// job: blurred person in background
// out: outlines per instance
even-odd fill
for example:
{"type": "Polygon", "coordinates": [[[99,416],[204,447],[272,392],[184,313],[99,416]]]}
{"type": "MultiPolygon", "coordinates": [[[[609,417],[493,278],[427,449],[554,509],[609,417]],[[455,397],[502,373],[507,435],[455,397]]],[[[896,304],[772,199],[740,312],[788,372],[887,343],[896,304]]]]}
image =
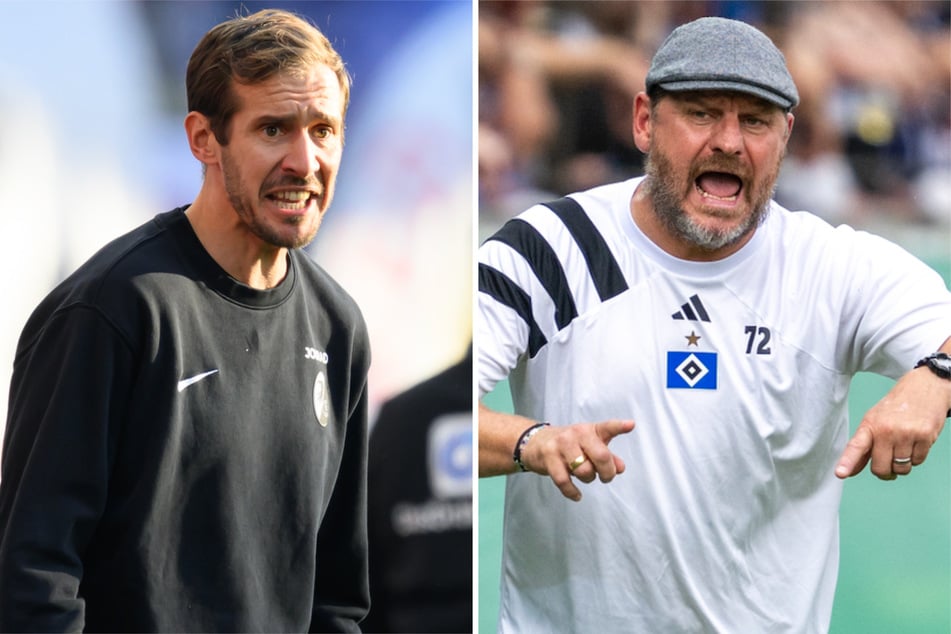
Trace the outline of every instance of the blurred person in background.
{"type": "Polygon", "coordinates": [[[472,584],[472,353],[471,345],[466,355],[450,367],[384,402],[370,436],[368,479],[368,509],[371,609],[362,627],[368,632],[420,633],[427,632],[472,632],[473,589],[472,584]]]}
{"type": "Polygon", "coordinates": [[[284,11],[264,11],[220,23],[202,38],[188,63],[185,129],[191,152],[202,164],[204,179],[193,203],[163,214],[105,246],[39,303],[22,332],[14,363],[0,484],[0,629],[7,631],[249,631],[356,631],[368,608],[366,489],[368,336],[359,308],[342,288],[300,250],[312,240],[332,200],[341,154],[351,80],[342,60],[321,32],[303,19],[284,11]]]}
{"type": "Polygon", "coordinates": [[[499,631],[730,631],[828,631],[838,569],[838,512],[843,480],[868,468],[881,480],[895,480],[924,463],[951,410],[951,296],[937,273],[891,242],[847,227],[834,228],[812,214],[787,210],[771,198],[793,128],[799,93],[782,54],[764,33],[736,20],[704,17],[677,27],[656,52],[646,77],[646,90],[635,97],[631,124],[636,145],[645,155],[645,176],[594,188],[527,209],[486,240],[479,252],[478,375],[480,398],[507,377],[515,407],[514,415],[479,407],[479,471],[482,476],[507,474],[499,631]],[[898,379],[849,439],[847,400],[852,375],[863,370],[898,379]],[[609,485],[581,487],[597,478],[609,485]]]}

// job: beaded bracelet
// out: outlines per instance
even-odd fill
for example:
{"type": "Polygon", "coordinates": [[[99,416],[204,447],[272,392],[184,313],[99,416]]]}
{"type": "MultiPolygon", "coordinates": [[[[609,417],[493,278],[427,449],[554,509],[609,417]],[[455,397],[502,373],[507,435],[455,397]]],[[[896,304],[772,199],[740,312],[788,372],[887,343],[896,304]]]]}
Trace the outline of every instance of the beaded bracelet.
{"type": "Polygon", "coordinates": [[[521,472],[528,471],[521,459],[521,453],[528,441],[532,436],[543,428],[551,424],[546,422],[540,422],[529,427],[521,434],[513,452],[513,460],[521,472]]]}

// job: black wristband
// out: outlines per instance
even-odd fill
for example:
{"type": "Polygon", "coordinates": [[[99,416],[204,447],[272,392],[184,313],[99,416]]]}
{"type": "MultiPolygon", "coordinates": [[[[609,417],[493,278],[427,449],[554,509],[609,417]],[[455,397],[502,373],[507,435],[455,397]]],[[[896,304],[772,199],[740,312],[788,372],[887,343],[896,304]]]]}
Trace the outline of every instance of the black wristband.
{"type": "Polygon", "coordinates": [[[532,425],[523,431],[518,440],[513,451],[513,461],[522,472],[529,471],[522,462],[521,457],[522,450],[530,438],[538,431],[544,427],[551,425],[547,422],[543,422],[532,425]]]}
{"type": "MultiPolygon", "coordinates": [[[[942,352],[938,352],[929,355],[918,361],[914,367],[916,369],[926,365],[935,375],[943,379],[951,380],[951,355],[942,352]]],[[[951,410],[948,410],[946,417],[951,419],[951,410]]]]}

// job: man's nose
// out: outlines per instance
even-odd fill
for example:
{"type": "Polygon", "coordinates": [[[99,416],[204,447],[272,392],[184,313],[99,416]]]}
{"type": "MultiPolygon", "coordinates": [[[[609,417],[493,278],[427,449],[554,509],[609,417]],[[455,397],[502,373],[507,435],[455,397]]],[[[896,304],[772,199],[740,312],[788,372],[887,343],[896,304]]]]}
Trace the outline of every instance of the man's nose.
{"type": "Polygon", "coordinates": [[[320,168],[320,163],[318,159],[318,150],[317,146],[306,131],[301,131],[288,146],[288,150],[281,167],[286,171],[302,178],[307,177],[318,172],[320,168]]]}
{"type": "Polygon", "coordinates": [[[744,144],[741,126],[739,119],[736,115],[726,114],[716,122],[711,132],[710,145],[713,150],[728,154],[739,154],[742,150],[744,144]]]}

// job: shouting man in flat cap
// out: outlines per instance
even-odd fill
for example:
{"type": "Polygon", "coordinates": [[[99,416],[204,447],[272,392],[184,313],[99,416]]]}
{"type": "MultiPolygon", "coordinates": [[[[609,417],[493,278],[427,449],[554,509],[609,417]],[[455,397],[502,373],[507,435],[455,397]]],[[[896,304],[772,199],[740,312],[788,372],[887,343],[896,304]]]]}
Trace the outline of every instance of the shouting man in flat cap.
{"type": "Polygon", "coordinates": [[[771,199],[800,98],[783,56],[766,35],[745,23],[707,17],[676,28],[658,50],[632,112],[635,145],[647,155],[646,175],[534,206],[508,222],[479,251],[478,373],[481,396],[508,376],[516,414],[504,414],[479,406],[479,475],[507,475],[499,632],[825,632],[829,625],[838,567],[838,512],[843,480],[865,469],[886,480],[907,475],[925,460],[951,408],[951,294],[937,274],[891,242],[846,227],[834,228],[807,212],[791,213],[771,199]],[[850,440],[846,403],[851,380],[861,370],[898,379],[886,397],[868,412],[850,440]],[[608,484],[583,487],[597,478],[608,484]]]}

